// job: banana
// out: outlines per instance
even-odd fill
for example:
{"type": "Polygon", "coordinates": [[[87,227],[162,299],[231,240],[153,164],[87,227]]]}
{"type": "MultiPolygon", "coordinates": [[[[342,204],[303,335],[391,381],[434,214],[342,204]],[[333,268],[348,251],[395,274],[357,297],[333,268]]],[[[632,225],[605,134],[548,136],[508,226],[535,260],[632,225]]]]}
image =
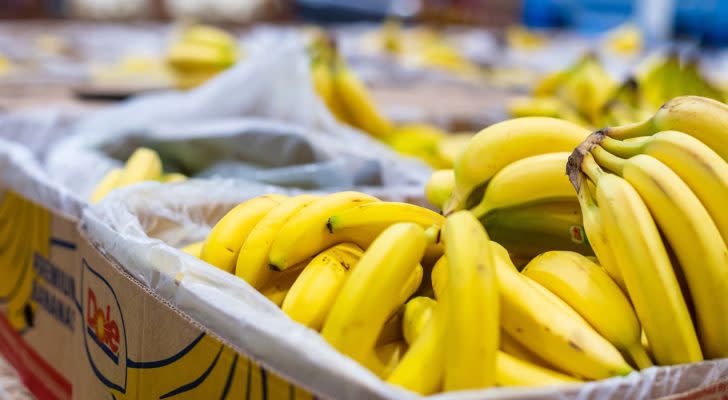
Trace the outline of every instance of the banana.
{"type": "Polygon", "coordinates": [[[246,281],[254,288],[259,289],[265,285],[270,280],[274,273],[268,266],[268,257],[270,248],[278,233],[287,221],[315,200],[317,196],[307,195],[300,195],[283,200],[266,214],[250,231],[243,243],[236,260],[235,274],[246,281]]]}
{"type": "Polygon", "coordinates": [[[628,141],[620,141],[604,136],[601,146],[609,152],[623,158],[627,158],[640,154],[644,154],[654,157],[670,167],[690,188],[699,199],[709,213],[719,230],[724,241],[728,244],[728,213],[724,212],[725,199],[728,199],[728,164],[715,152],[706,145],[690,135],[676,131],[663,131],[650,136],[628,141]]]}
{"type": "Polygon", "coordinates": [[[458,158],[454,166],[456,184],[452,195],[444,209],[445,215],[461,209],[468,208],[481,199],[476,192],[491,180],[493,176],[505,166],[515,161],[531,156],[548,153],[570,151],[585,139],[590,131],[573,123],[548,117],[526,117],[509,120],[492,125],[476,134],[458,158]],[[475,197],[474,201],[469,199],[475,197]]]}
{"type": "Polygon", "coordinates": [[[404,306],[402,306],[393,313],[385,323],[381,331],[377,340],[377,346],[379,346],[397,341],[404,340],[403,333],[404,306]]]}
{"type": "Polygon", "coordinates": [[[521,159],[506,166],[496,173],[486,187],[483,197],[479,204],[470,210],[476,217],[481,218],[493,210],[549,202],[576,201],[574,190],[565,172],[566,165],[570,152],[559,152],[538,155],[521,159]]]}
{"type": "Polygon", "coordinates": [[[114,168],[106,174],[99,183],[92,194],[90,198],[90,203],[94,204],[98,202],[102,199],[110,192],[118,186],[119,180],[122,174],[122,170],[119,168],[114,168]]]}
{"type": "Polygon", "coordinates": [[[451,195],[455,184],[455,177],[453,169],[435,170],[430,177],[425,187],[425,197],[431,205],[441,210],[451,195]]]}
{"type": "Polygon", "coordinates": [[[582,213],[583,226],[586,233],[587,240],[602,267],[624,292],[627,293],[626,286],[618,267],[614,251],[607,239],[603,221],[599,208],[596,204],[591,188],[588,182],[587,182],[579,188],[577,195],[582,213]]]}
{"type": "MultiPolygon", "coordinates": [[[[625,375],[632,371],[631,367],[626,363],[617,349],[599,334],[582,318],[566,304],[554,295],[546,295],[547,290],[518,273],[504,250],[494,251],[501,305],[501,325],[506,332],[536,355],[560,370],[589,379],[600,379],[616,375],[625,375]]],[[[491,246],[501,247],[494,242],[491,242],[491,246]]]]}
{"type": "Polygon", "coordinates": [[[314,330],[320,330],[329,312],[350,272],[356,265],[364,251],[353,243],[344,243],[334,246],[320,253],[306,266],[287,294],[281,308],[290,318],[314,330]]]}
{"type": "Polygon", "coordinates": [[[266,214],[286,198],[280,195],[267,195],[257,197],[246,201],[233,208],[212,228],[202,248],[201,259],[219,268],[232,273],[235,269],[240,250],[248,236],[255,226],[266,214]]]}
{"type": "Polygon", "coordinates": [[[193,243],[186,246],[180,249],[180,250],[193,256],[199,258],[201,257],[202,249],[204,245],[205,241],[201,241],[199,242],[193,243]]]}
{"type": "MultiPolygon", "coordinates": [[[[413,321],[413,325],[420,325],[425,327],[411,340],[415,341],[387,380],[390,383],[426,395],[439,391],[444,371],[444,349],[440,344],[446,337],[444,331],[444,323],[440,322],[444,316],[441,310],[444,306],[442,302],[440,304],[434,303],[433,313],[421,313],[417,316],[425,321],[413,321]]],[[[508,354],[503,351],[497,351],[495,365],[496,383],[500,386],[543,386],[577,382],[581,382],[576,378],[565,375],[534,363],[508,354]]]]}
{"type": "Polygon", "coordinates": [[[597,162],[621,176],[634,187],[644,201],[675,254],[680,267],[687,282],[695,310],[697,327],[704,355],[708,358],[728,358],[728,297],[714,295],[728,292],[728,249],[717,227],[700,201],[685,183],[668,166],[651,156],[640,154],[625,160],[609,153],[600,146],[596,146],[592,151],[594,158],[597,162]]]}
{"type": "Polygon", "coordinates": [[[459,155],[465,148],[473,137],[475,133],[465,132],[458,133],[452,133],[447,135],[441,139],[438,146],[439,157],[450,169],[459,155]]]}
{"type": "Polygon", "coordinates": [[[225,49],[235,48],[237,45],[234,38],[231,35],[224,31],[211,26],[201,25],[194,25],[185,28],[181,35],[181,40],[187,42],[192,42],[225,49]]]}
{"type": "MultiPolygon", "coordinates": [[[[445,352],[442,344],[445,339],[446,313],[443,309],[446,305],[442,299],[436,306],[424,328],[418,336],[412,339],[409,349],[388,377],[386,382],[424,395],[428,395],[440,391],[444,374],[445,352]]],[[[420,314],[423,319],[427,314],[420,314]]]]}
{"type": "Polygon", "coordinates": [[[354,126],[378,138],[384,138],[391,134],[393,127],[392,123],[378,111],[375,103],[363,82],[353,73],[349,69],[342,60],[337,60],[332,72],[334,92],[337,98],[342,104],[343,108],[352,121],[354,126]]]}
{"type": "Polygon", "coordinates": [[[334,89],[333,82],[330,57],[321,56],[313,59],[311,66],[311,74],[315,90],[322,99],[324,103],[336,118],[341,122],[350,123],[351,118],[341,104],[334,89]]]}
{"type": "Polygon", "coordinates": [[[505,353],[522,360],[545,368],[552,369],[552,366],[534,354],[523,345],[517,341],[503,329],[501,329],[500,336],[500,350],[505,353]]]}
{"type": "Polygon", "coordinates": [[[353,233],[348,231],[337,234],[331,234],[327,227],[329,217],[338,212],[361,204],[380,201],[374,197],[358,192],[339,192],[317,199],[287,221],[279,230],[270,248],[269,257],[270,267],[276,270],[284,270],[295,264],[303,261],[338,243],[347,242],[353,242],[363,248],[367,247],[367,240],[351,240],[360,239],[362,235],[366,235],[366,239],[371,239],[370,232],[364,229],[356,229],[353,233]]]}
{"type": "Polygon", "coordinates": [[[440,226],[445,223],[445,218],[441,215],[429,209],[408,203],[390,202],[373,202],[362,204],[333,213],[329,218],[327,222],[327,227],[332,234],[347,229],[354,229],[369,225],[387,226],[399,222],[408,222],[415,223],[425,228],[434,225],[440,226]]]}
{"type": "Polygon", "coordinates": [[[438,128],[431,125],[419,123],[411,123],[397,126],[384,140],[386,144],[399,153],[419,158],[424,161],[433,168],[442,168],[448,165],[440,158],[439,143],[448,135],[438,128]]]}
{"type": "Polygon", "coordinates": [[[374,354],[377,359],[375,364],[380,365],[375,372],[379,377],[388,377],[400,361],[402,357],[407,351],[407,344],[401,340],[399,341],[393,342],[378,346],[374,350],[374,354]]]}
{"type": "Polygon", "coordinates": [[[166,57],[167,62],[171,68],[182,73],[193,72],[218,72],[234,64],[236,59],[236,55],[233,49],[226,49],[210,46],[203,43],[185,42],[176,42],[171,45],[167,52],[166,57]]]}
{"type": "Polygon", "coordinates": [[[437,299],[442,299],[442,297],[445,292],[446,285],[448,272],[447,260],[447,256],[441,256],[435,264],[432,269],[431,274],[431,283],[436,300],[437,299]]]}
{"type": "Polygon", "coordinates": [[[365,362],[373,348],[383,326],[389,316],[398,305],[393,303],[400,301],[402,289],[412,274],[412,270],[419,262],[425,250],[426,240],[423,229],[416,224],[400,223],[391,226],[382,232],[364,253],[356,267],[351,273],[340,292],[324,324],[321,334],[334,348],[360,362],[365,362]]]}
{"type": "Polygon", "coordinates": [[[728,105],[716,100],[697,96],[682,96],[674,98],[663,105],[654,116],[645,121],[617,127],[606,128],[604,132],[607,136],[617,139],[625,139],[650,135],[657,132],[671,130],[680,131],[692,136],[704,143],[728,162],[728,105]]]}
{"type": "Polygon", "coordinates": [[[260,293],[263,295],[276,305],[280,307],[284,301],[292,286],[300,275],[305,264],[300,264],[285,271],[276,273],[267,285],[260,289],[260,293]]]}
{"type": "Polygon", "coordinates": [[[459,211],[448,217],[443,231],[448,267],[447,289],[450,294],[447,311],[445,376],[443,385],[446,391],[471,389],[489,387],[495,383],[495,356],[499,340],[499,313],[498,290],[494,268],[494,263],[487,234],[476,218],[469,211],[459,211]]]}
{"type": "Polygon", "coordinates": [[[526,360],[520,359],[505,352],[499,351],[497,354],[496,365],[496,381],[499,386],[548,386],[582,382],[581,380],[537,365],[526,360]]]}
{"type": "Polygon", "coordinates": [[[585,235],[579,204],[573,200],[566,202],[546,203],[535,205],[496,210],[483,217],[481,221],[492,240],[504,245],[514,257],[528,259],[532,258],[545,251],[557,249],[575,251],[585,255],[593,254],[585,235]]]}
{"type": "Polygon", "coordinates": [[[162,163],[156,151],[146,148],[138,148],[129,158],[118,179],[116,187],[120,188],[146,181],[160,180],[162,172],[162,163]]]}
{"type": "Polygon", "coordinates": [[[179,173],[167,173],[169,174],[164,174],[161,179],[163,183],[173,183],[186,181],[188,179],[186,175],[179,173]]]}
{"type": "MultiPolygon", "coordinates": [[[[666,249],[654,220],[647,206],[634,188],[624,179],[604,171],[597,165],[590,153],[585,153],[581,161],[575,159],[574,165],[579,165],[582,170],[596,186],[596,201],[601,213],[607,240],[614,252],[618,268],[624,280],[628,294],[648,339],[655,360],[658,365],[669,365],[696,362],[703,359],[701,350],[691,318],[666,249]]],[[[586,183],[581,175],[580,180],[575,183],[577,190],[586,183]]]]}
{"type": "Polygon", "coordinates": [[[436,303],[436,301],[428,297],[420,296],[410,299],[405,305],[402,323],[402,330],[404,339],[408,344],[412,345],[417,337],[419,337],[421,333],[425,328],[434,310],[436,303]]]}
{"type": "Polygon", "coordinates": [[[551,251],[542,254],[532,260],[524,269],[522,273],[540,284],[563,300],[575,310],[601,334],[632,360],[641,369],[651,367],[652,363],[640,342],[641,330],[639,321],[628,299],[616,284],[601,267],[578,253],[561,251],[551,251]]]}

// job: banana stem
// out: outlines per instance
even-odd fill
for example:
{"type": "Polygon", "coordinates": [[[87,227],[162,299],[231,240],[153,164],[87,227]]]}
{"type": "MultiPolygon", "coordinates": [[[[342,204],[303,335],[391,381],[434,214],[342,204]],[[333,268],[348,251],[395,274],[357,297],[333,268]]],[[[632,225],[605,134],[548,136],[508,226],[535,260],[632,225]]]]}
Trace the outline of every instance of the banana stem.
{"type": "Polygon", "coordinates": [[[600,146],[595,146],[592,150],[593,157],[597,164],[598,164],[613,172],[614,172],[621,176],[626,160],[622,158],[616,156],[610,153],[600,146]]]}
{"type": "Polygon", "coordinates": [[[643,153],[645,144],[650,141],[651,136],[649,137],[642,137],[638,139],[629,141],[622,141],[606,136],[605,136],[600,144],[604,149],[613,154],[623,158],[628,158],[643,153]]]}
{"type": "Polygon", "coordinates": [[[605,172],[597,163],[591,153],[586,153],[582,160],[581,166],[581,170],[587,175],[590,180],[596,184],[599,180],[605,173],[605,172]]]}
{"type": "Polygon", "coordinates": [[[626,349],[626,352],[629,357],[637,367],[640,370],[655,366],[647,353],[645,349],[641,344],[638,343],[630,348],[626,349]]]}
{"type": "Polygon", "coordinates": [[[610,127],[605,129],[606,136],[608,136],[617,139],[625,139],[643,136],[647,136],[654,133],[652,119],[649,119],[644,121],[629,124],[616,127],[610,127]]]}

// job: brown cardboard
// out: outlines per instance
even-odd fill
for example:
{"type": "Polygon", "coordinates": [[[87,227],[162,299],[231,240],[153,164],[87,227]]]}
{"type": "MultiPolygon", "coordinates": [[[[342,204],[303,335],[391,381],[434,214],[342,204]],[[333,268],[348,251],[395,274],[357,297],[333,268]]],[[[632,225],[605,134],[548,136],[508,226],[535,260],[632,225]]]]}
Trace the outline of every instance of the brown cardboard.
{"type": "Polygon", "coordinates": [[[251,361],[195,323],[145,288],[96,250],[79,232],[77,220],[51,211],[13,193],[0,199],[0,274],[5,282],[0,288],[11,287],[12,295],[0,300],[0,352],[18,372],[25,385],[40,399],[91,399],[102,398],[129,399],[167,398],[231,398],[307,399],[312,397],[302,389],[289,384],[251,361]],[[19,284],[8,284],[12,279],[19,284]]]}
{"type": "Polygon", "coordinates": [[[0,350],[38,398],[70,399],[72,391],[73,347],[61,345],[70,343],[79,326],[79,312],[76,304],[74,279],[78,257],[77,246],[78,236],[77,223],[74,219],[52,213],[46,209],[12,193],[5,198],[3,210],[3,222],[0,226],[2,240],[5,245],[0,252],[0,271],[5,279],[13,282],[11,290],[0,294],[0,350]]]}
{"type": "Polygon", "coordinates": [[[98,251],[90,242],[82,238],[80,248],[82,268],[80,272],[83,316],[83,334],[75,336],[76,353],[82,355],[75,385],[74,399],[105,398],[111,394],[117,399],[168,398],[182,395],[194,398],[231,398],[306,399],[312,397],[302,389],[290,384],[254,363],[192,321],[176,309],[149,291],[98,251]],[[107,335],[100,334],[102,325],[107,335]]]}

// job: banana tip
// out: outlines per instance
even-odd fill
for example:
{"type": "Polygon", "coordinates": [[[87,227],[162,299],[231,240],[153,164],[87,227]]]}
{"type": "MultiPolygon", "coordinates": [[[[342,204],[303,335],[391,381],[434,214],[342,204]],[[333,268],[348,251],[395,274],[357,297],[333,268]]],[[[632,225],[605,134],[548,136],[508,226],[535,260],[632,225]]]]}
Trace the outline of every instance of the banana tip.
{"type": "Polygon", "coordinates": [[[282,268],[272,263],[269,263],[268,266],[269,269],[273,271],[280,272],[282,271],[282,268]]]}

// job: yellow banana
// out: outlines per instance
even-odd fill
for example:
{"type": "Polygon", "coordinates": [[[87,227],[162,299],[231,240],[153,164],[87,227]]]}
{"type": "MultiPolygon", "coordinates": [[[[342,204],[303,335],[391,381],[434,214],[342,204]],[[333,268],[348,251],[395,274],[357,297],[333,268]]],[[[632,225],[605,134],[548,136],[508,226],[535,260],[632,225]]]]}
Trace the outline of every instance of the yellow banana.
{"type": "Polygon", "coordinates": [[[577,194],[582,213],[583,225],[589,245],[590,245],[600,264],[614,281],[619,285],[622,290],[626,293],[626,287],[620,271],[618,267],[614,250],[607,239],[602,216],[592,193],[590,182],[585,182],[579,189],[577,194]]]}
{"type": "Polygon", "coordinates": [[[441,215],[433,211],[423,207],[407,203],[391,202],[372,202],[370,203],[362,204],[333,213],[328,219],[327,226],[330,232],[334,233],[346,229],[358,228],[363,226],[372,225],[387,226],[399,222],[408,222],[415,223],[425,228],[434,225],[441,225],[445,222],[445,218],[441,215]]]}
{"type": "Polygon", "coordinates": [[[636,140],[620,141],[604,136],[601,146],[611,153],[623,158],[627,158],[640,154],[644,154],[654,157],[670,167],[690,188],[699,199],[712,218],[720,232],[724,242],[728,243],[728,214],[725,210],[725,199],[728,199],[728,164],[715,152],[706,145],[690,135],[676,131],[666,131],[636,140]]]}
{"type": "Polygon", "coordinates": [[[122,174],[122,169],[118,168],[114,168],[106,174],[96,187],[90,198],[90,201],[93,205],[103,199],[106,195],[114,189],[118,187],[119,181],[122,174]]]}
{"type": "Polygon", "coordinates": [[[268,258],[270,247],[284,224],[318,197],[310,195],[300,195],[282,200],[264,216],[259,221],[250,231],[241,247],[236,261],[235,274],[246,281],[254,288],[259,289],[265,285],[272,277],[274,273],[268,266],[268,258]]]}
{"type": "Polygon", "coordinates": [[[360,362],[365,362],[372,350],[384,324],[400,299],[402,289],[412,274],[412,270],[418,263],[424,252],[426,241],[423,229],[417,225],[409,223],[400,223],[391,226],[379,235],[365,252],[354,270],[346,281],[323,326],[322,335],[334,348],[360,362]]]}
{"type": "Polygon", "coordinates": [[[509,120],[492,125],[475,135],[456,161],[454,167],[456,183],[453,193],[444,210],[446,215],[460,209],[468,208],[481,199],[477,192],[492,179],[495,174],[507,165],[524,158],[545,153],[571,151],[587,137],[589,130],[570,122],[546,117],[526,117],[509,120]]]}
{"type": "Polygon", "coordinates": [[[640,154],[625,160],[608,153],[598,145],[592,150],[595,161],[621,176],[634,187],[644,201],[674,253],[687,283],[695,310],[697,328],[704,355],[708,358],[728,358],[728,296],[715,296],[715,293],[728,293],[728,249],[717,227],[697,197],[675,172],[663,163],[651,156],[640,154]]]}
{"type": "Polygon", "coordinates": [[[232,273],[235,269],[240,250],[248,236],[255,226],[268,212],[279,204],[286,197],[279,195],[267,195],[257,197],[243,202],[231,210],[213,227],[206,240],[201,253],[201,259],[219,268],[232,273]]]}
{"type": "Polygon", "coordinates": [[[436,304],[435,300],[428,297],[420,296],[410,299],[405,305],[402,323],[402,328],[403,336],[406,342],[411,345],[424,329],[426,324],[434,310],[436,304]]]}
{"type": "Polygon", "coordinates": [[[627,356],[641,369],[651,367],[652,363],[640,342],[641,330],[639,321],[628,299],[616,284],[601,267],[578,253],[561,251],[550,251],[542,254],[532,260],[523,270],[523,274],[534,280],[559,297],[574,309],[601,334],[627,356]]]}
{"type": "Polygon", "coordinates": [[[458,156],[467,146],[473,137],[475,133],[464,132],[462,133],[451,133],[441,139],[438,147],[439,157],[448,168],[452,168],[458,156]]]}
{"type": "Polygon", "coordinates": [[[447,256],[441,256],[435,264],[431,272],[431,283],[435,297],[436,299],[441,300],[446,288],[448,271],[447,260],[447,256]]]}
{"type": "MultiPolygon", "coordinates": [[[[405,388],[423,395],[428,395],[440,391],[444,374],[445,352],[442,344],[445,339],[446,311],[443,310],[444,306],[443,299],[435,308],[431,316],[419,336],[412,338],[409,349],[388,377],[387,382],[391,384],[405,388]]],[[[423,319],[427,314],[419,314],[423,319]]]]}
{"type": "Polygon", "coordinates": [[[337,99],[341,102],[346,113],[351,119],[354,126],[378,138],[386,138],[393,130],[393,126],[391,122],[378,111],[377,107],[366,88],[363,82],[350,71],[343,61],[339,60],[334,67],[332,75],[334,89],[337,99]]]}
{"type": "MultiPolygon", "coordinates": [[[[554,295],[546,296],[548,291],[517,272],[511,262],[502,250],[495,253],[496,269],[500,291],[502,326],[511,336],[538,356],[561,370],[577,376],[593,379],[600,379],[616,375],[624,375],[632,371],[631,367],[626,363],[616,348],[599,334],[582,318],[566,304],[554,295]]],[[[492,241],[491,246],[499,246],[492,241]]]]}
{"type": "Polygon", "coordinates": [[[334,246],[320,253],[306,266],[297,279],[286,296],[281,308],[291,319],[315,330],[320,330],[332,306],[352,269],[356,266],[364,250],[351,243],[343,243],[334,246]]]}
{"type": "Polygon", "coordinates": [[[652,118],[642,122],[616,127],[605,128],[605,135],[617,139],[624,139],[650,135],[657,132],[672,130],[680,131],[690,135],[704,143],[724,159],[728,161],[728,105],[716,100],[697,96],[683,96],[674,98],[663,105],[652,118]]]}
{"type": "Polygon", "coordinates": [[[476,218],[469,211],[459,211],[448,217],[443,230],[443,235],[448,263],[448,284],[449,300],[447,304],[446,349],[444,387],[445,391],[481,388],[492,386],[495,381],[495,356],[499,341],[499,302],[493,255],[490,250],[488,235],[476,218]]]}
{"type": "Polygon", "coordinates": [[[202,249],[204,245],[205,241],[201,241],[199,242],[193,243],[186,246],[180,249],[180,250],[193,256],[199,258],[201,257],[202,249]]]}
{"type": "Polygon", "coordinates": [[[270,248],[269,257],[270,267],[277,270],[285,270],[291,266],[304,261],[326,249],[336,244],[344,242],[353,242],[365,249],[369,243],[376,235],[365,229],[359,229],[349,230],[335,234],[330,233],[327,227],[329,217],[338,212],[361,204],[379,201],[375,198],[359,192],[339,192],[317,199],[288,220],[279,230],[270,248]]]}
{"type": "Polygon", "coordinates": [[[188,179],[186,175],[179,173],[167,173],[169,174],[164,174],[162,177],[162,182],[165,183],[173,183],[186,181],[188,179]]]}
{"type": "Polygon", "coordinates": [[[582,382],[581,380],[549,369],[511,355],[505,352],[499,351],[497,354],[496,380],[499,386],[544,386],[559,385],[582,382]]]}
{"type": "Polygon", "coordinates": [[[181,35],[181,41],[190,42],[209,45],[215,47],[227,49],[235,48],[237,45],[234,37],[220,29],[205,25],[193,25],[184,29],[181,35]]]}
{"type": "Polygon", "coordinates": [[[262,294],[272,302],[280,307],[293,285],[300,275],[304,264],[300,264],[285,271],[276,273],[274,277],[269,282],[269,283],[259,290],[261,294],[262,294]]]}
{"type": "MultiPolygon", "coordinates": [[[[414,343],[388,378],[388,382],[425,395],[439,391],[444,370],[444,350],[441,344],[446,338],[444,331],[444,323],[438,323],[437,318],[443,319],[442,304],[434,303],[434,307],[431,313],[420,313],[416,316],[425,321],[413,321],[413,325],[424,326],[412,339],[414,343]]],[[[577,378],[565,375],[534,363],[508,354],[503,351],[497,351],[495,365],[496,383],[500,386],[542,386],[578,382],[577,378]]]]}
{"type": "Polygon", "coordinates": [[[336,118],[340,121],[348,123],[351,119],[342,105],[334,89],[330,61],[325,57],[320,57],[312,60],[311,71],[314,88],[322,99],[324,103],[336,118]]]}
{"type": "Polygon", "coordinates": [[[573,200],[565,202],[546,203],[493,211],[481,219],[492,240],[497,242],[506,247],[513,257],[529,259],[543,252],[556,249],[574,251],[587,255],[593,254],[585,235],[579,204],[573,200]]]}
{"type": "Polygon", "coordinates": [[[377,363],[380,367],[374,372],[381,377],[386,377],[390,375],[401,359],[407,350],[407,344],[401,340],[399,341],[393,342],[377,346],[374,350],[374,354],[377,359],[377,363]]]}
{"type": "MultiPolygon", "coordinates": [[[[701,361],[703,357],[694,327],[669,257],[654,220],[647,207],[638,193],[627,181],[615,175],[604,172],[596,163],[590,153],[586,153],[578,164],[596,186],[596,201],[601,214],[607,241],[613,249],[618,268],[624,280],[628,294],[648,339],[656,362],[660,366],[701,361]]],[[[582,181],[576,183],[577,190],[586,183],[581,175],[582,181]]]]}
{"type": "Polygon", "coordinates": [[[119,177],[116,187],[120,188],[146,181],[160,180],[162,172],[162,163],[156,151],[146,148],[138,148],[128,159],[124,168],[119,177]]]}
{"type": "Polygon", "coordinates": [[[442,209],[445,203],[451,195],[455,182],[454,170],[450,169],[445,170],[438,170],[433,172],[428,181],[425,187],[425,196],[429,203],[438,209],[442,209]]]}
{"type": "Polygon", "coordinates": [[[403,340],[403,327],[404,305],[395,311],[386,321],[381,331],[377,340],[377,346],[379,346],[390,343],[403,340]]]}
{"type": "Polygon", "coordinates": [[[487,185],[483,197],[479,204],[470,210],[475,216],[479,218],[496,209],[524,206],[547,202],[576,201],[575,192],[565,172],[566,165],[570,152],[560,152],[542,154],[521,159],[506,166],[496,173],[487,185]]]}
{"type": "Polygon", "coordinates": [[[545,361],[534,354],[523,345],[517,341],[510,335],[506,331],[501,329],[500,336],[500,350],[505,353],[522,360],[545,368],[552,369],[552,366],[545,361]]]}

